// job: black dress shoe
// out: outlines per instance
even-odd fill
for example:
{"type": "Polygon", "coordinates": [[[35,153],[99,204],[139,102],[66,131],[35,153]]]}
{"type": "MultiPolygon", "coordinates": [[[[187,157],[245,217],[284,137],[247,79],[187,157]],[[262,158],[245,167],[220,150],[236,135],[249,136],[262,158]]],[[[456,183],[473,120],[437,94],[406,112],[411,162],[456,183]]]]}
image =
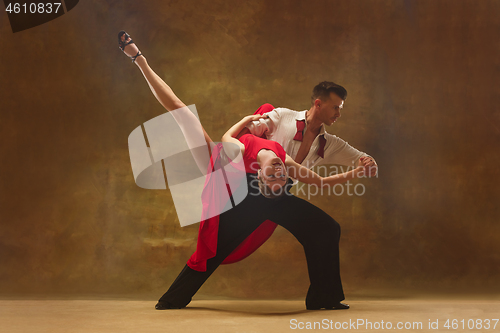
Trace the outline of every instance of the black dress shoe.
{"type": "Polygon", "coordinates": [[[155,305],[155,309],[158,310],[176,309],[181,309],[181,307],[175,306],[169,303],[169,302],[164,301],[160,301],[155,305]]]}
{"type": "Polygon", "coordinates": [[[307,310],[319,310],[323,309],[328,310],[337,310],[348,309],[351,307],[347,304],[343,303],[340,302],[332,306],[320,307],[307,307],[307,310]]]}

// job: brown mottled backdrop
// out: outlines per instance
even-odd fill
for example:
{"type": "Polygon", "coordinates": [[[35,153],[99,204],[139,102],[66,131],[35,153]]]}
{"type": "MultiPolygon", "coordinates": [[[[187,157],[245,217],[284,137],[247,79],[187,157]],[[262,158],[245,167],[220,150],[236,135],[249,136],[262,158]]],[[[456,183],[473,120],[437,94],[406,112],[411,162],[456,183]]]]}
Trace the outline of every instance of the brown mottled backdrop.
{"type": "MultiPolygon", "coordinates": [[[[310,199],[342,224],[341,269],[346,295],[405,294],[412,292],[499,292],[500,272],[499,180],[500,106],[500,1],[451,0],[395,1],[260,0],[106,1],[81,1],[70,13],[43,25],[13,35],[5,12],[0,14],[0,172],[0,295],[50,294],[160,296],[178,274],[195,247],[198,225],[180,228],[169,190],[143,190],[134,183],[126,142],[130,132],[140,124],[164,112],[151,93],[139,70],[117,48],[116,35],[120,29],[127,29],[159,75],[166,80],[186,103],[195,104],[208,133],[217,139],[236,121],[266,102],[299,110],[308,109],[311,87],[325,79],[345,85],[349,93],[342,119],[328,130],[376,158],[380,167],[380,179],[365,180],[366,192],[363,196],[323,196],[310,199]]],[[[200,295],[251,298],[303,297],[309,281],[302,247],[287,231],[279,228],[269,242],[241,263],[221,267],[200,291],[200,295]]]]}

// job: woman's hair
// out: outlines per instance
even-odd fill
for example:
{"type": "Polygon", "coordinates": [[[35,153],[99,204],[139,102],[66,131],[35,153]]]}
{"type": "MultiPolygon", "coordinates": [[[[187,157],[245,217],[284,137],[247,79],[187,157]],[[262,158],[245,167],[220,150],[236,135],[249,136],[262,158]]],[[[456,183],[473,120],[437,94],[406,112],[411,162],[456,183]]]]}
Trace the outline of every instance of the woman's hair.
{"type": "Polygon", "coordinates": [[[287,184],[283,186],[277,191],[273,191],[263,180],[261,176],[261,172],[259,168],[258,177],[258,184],[260,192],[264,197],[271,199],[275,199],[281,197],[286,194],[286,190],[287,184]]]}

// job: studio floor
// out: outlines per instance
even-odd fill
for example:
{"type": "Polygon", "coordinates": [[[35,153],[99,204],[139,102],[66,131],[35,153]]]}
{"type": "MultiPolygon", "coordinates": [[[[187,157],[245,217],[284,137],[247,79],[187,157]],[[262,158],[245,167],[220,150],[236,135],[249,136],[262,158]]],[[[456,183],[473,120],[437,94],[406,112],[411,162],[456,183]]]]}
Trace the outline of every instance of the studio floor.
{"type": "Polygon", "coordinates": [[[303,301],[255,300],[194,300],[186,309],[158,311],[154,309],[155,301],[112,299],[64,299],[50,300],[8,299],[0,300],[0,331],[5,333],[32,332],[68,333],[73,332],[91,333],[126,332],[184,332],[259,332],[328,331],[337,330],[363,332],[376,332],[391,330],[433,332],[500,332],[500,301],[496,299],[473,298],[385,299],[357,299],[348,302],[352,309],[331,311],[324,310],[316,311],[305,311],[303,301]]]}

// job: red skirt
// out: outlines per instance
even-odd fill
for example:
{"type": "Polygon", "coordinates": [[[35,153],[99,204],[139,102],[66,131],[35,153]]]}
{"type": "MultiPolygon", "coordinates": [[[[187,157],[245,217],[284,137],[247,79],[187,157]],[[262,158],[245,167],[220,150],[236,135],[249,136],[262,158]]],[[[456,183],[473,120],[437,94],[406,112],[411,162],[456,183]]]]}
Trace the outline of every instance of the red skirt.
{"type": "MultiPolygon", "coordinates": [[[[196,250],[186,264],[195,271],[206,271],[206,261],[216,255],[219,223],[219,215],[201,220],[196,250]]],[[[247,257],[260,247],[272,234],[277,226],[277,224],[267,219],[233,251],[221,264],[228,264],[237,262],[247,257]]],[[[202,195],[203,208],[204,212],[208,212],[215,207],[220,207],[226,203],[219,202],[220,198],[217,194],[218,190],[214,187],[219,185],[221,180],[213,179],[218,176],[211,171],[220,169],[220,152],[222,148],[221,143],[213,149],[204,189],[202,195]]],[[[271,111],[275,108],[270,104],[264,104],[253,114],[263,114],[271,111]]],[[[231,195],[230,186],[226,183],[229,195],[231,195]]]]}

